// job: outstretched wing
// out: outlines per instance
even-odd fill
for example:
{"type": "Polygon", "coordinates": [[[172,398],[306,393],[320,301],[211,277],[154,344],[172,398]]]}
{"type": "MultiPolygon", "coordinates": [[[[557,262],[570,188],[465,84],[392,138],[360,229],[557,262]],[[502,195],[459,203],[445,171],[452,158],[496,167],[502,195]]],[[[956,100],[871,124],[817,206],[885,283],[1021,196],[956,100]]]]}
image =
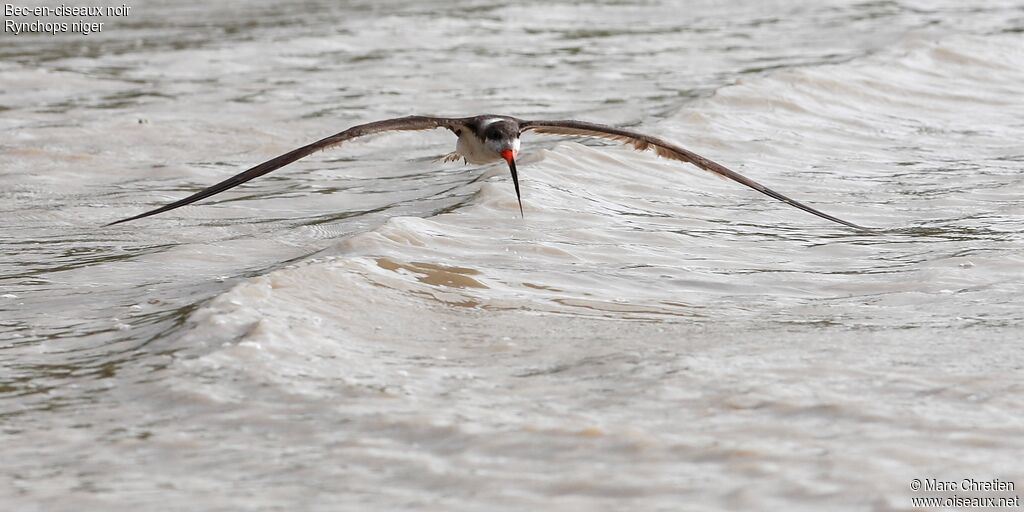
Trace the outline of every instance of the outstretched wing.
{"type": "Polygon", "coordinates": [[[523,121],[520,125],[521,131],[531,131],[546,134],[589,137],[611,140],[629,144],[639,151],[654,149],[658,156],[690,163],[700,168],[714,173],[742,184],[764,194],[822,218],[857,229],[864,230],[869,229],[827,214],[788,197],[704,157],[661,139],[622,129],[596,124],[572,120],[562,121],[523,121]]]}
{"type": "Polygon", "coordinates": [[[460,119],[418,116],[407,117],[385,120],[358,125],[336,134],[296,149],[267,161],[185,198],[141,214],[107,224],[109,226],[150,216],[178,208],[206,198],[227,190],[296,161],[317,151],[326,149],[356,138],[391,131],[409,131],[435,129],[442,127],[454,131],[462,127],[463,121],[460,119]]]}

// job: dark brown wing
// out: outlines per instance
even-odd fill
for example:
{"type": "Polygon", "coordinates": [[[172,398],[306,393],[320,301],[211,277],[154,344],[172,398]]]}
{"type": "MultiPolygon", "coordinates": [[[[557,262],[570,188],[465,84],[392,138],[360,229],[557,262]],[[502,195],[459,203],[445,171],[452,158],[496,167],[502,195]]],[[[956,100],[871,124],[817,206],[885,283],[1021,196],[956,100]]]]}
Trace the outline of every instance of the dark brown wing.
{"type": "Polygon", "coordinates": [[[717,163],[685,149],[658,138],[622,129],[596,124],[572,120],[562,121],[525,121],[520,124],[521,131],[533,131],[538,133],[599,138],[630,144],[639,151],[654,149],[658,156],[690,163],[700,168],[714,173],[742,184],[764,194],[822,218],[857,229],[864,230],[869,229],[822,212],[779,193],[717,163]]]}
{"type": "Polygon", "coordinates": [[[463,120],[459,119],[418,116],[407,117],[385,120],[358,125],[336,134],[283,154],[185,198],[147,212],[128,218],[112,222],[108,226],[138,219],[161,213],[181,207],[225,191],[296,161],[317,151],[326,149],[356,138],[391,131],[409,131],[435,129],[443,127],[454,131],[462,126],[463,120]]]}

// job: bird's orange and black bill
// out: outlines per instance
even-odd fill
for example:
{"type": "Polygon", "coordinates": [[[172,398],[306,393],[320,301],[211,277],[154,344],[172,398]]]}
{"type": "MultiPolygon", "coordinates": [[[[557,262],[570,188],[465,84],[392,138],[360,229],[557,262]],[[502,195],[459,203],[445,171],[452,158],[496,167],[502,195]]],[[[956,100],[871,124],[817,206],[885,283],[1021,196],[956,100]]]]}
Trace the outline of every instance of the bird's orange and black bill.
{"type": "Polygon", "coordinates": [[[513,151],[509,149],[506,149],[501,152],[501,156],[505,159],[509,166],[513,180],[514,186],[522,217],[525,218],[523,210],[517,171],[513,151]]]}

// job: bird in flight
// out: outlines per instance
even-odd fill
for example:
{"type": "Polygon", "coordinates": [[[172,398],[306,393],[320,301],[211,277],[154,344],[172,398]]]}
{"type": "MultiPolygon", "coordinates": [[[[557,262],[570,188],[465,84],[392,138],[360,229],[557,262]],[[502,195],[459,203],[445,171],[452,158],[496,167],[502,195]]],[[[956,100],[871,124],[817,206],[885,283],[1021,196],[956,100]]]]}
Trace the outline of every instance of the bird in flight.
{"type": "Polygon", "coordinates": [[[516,161],[520,148],[520,135],[524,132],[605,139],[628,144],[639,151],[653,149],[658,156],[688,163],[739,183],[778,200],[822,218],[853,228],[863,230],[869,229],[825,213],[779,193],[717,163],[662,139],[623,129],[575,120],[537,121],[497,115],[480,115],[466,118],[452,118],[421,116],[410,116],[362,124],[283,154],[185,198],[135,216],[112,222],[108,226],[143,218],[172,210],[218,194],[287,165],[311,154],[357,138],[391,131],[417,131],[444,128],[454,133],[458,138],[456,150],[443,158],[448,161],[460,159],[473,164],[485,164],[504,160],[509,167],[522,216],[522,206],[516,161]]]}

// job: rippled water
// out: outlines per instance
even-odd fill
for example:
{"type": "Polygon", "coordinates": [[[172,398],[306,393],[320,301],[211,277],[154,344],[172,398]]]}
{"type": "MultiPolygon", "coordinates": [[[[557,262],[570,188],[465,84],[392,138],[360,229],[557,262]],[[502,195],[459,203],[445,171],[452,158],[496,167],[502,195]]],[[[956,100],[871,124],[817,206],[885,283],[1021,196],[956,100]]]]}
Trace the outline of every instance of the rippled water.
{"type": "Polygon", "coordinates": [[[93,36],[4,35],[0,47],[0,430],[3,509],[193,510],[386,508],[477,509],[910,509],[911,478],[1001,478],[1024,486],[1022,380],[1024,324],[1024,174],[1024,3],[1018,2],[753,2],[309,2],[299,5],[254,1],[209,6],[198,2],[140,5],[93,36]],[[881,229],[871,234],[847,230],[686,166],[616,146],[526,137],[520,169],[526,213],[521,219],[506,168],[437,163],[455,145],[449,134],[413,133],[361,141],[313,157],[196,206],[108,229],[101,225],[180,197],[282,152],[360,122],[408,114],[471,115],[484,111],[533,118],[582,118],[658,134],[839,217],[881,229]]]}

